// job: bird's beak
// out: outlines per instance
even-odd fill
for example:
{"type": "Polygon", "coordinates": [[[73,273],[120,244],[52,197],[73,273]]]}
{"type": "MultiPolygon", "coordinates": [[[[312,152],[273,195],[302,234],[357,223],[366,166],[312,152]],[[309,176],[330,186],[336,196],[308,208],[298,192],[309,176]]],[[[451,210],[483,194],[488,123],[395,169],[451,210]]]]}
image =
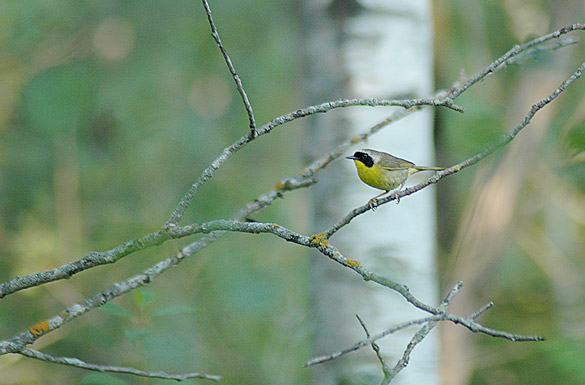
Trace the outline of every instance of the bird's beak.
{"type": "Polygon", "coordinates": [[[352,155],[353,156],[347,156],[346,159],[354,160],[358,160],[357,159],[356,157],[352,155]]]}

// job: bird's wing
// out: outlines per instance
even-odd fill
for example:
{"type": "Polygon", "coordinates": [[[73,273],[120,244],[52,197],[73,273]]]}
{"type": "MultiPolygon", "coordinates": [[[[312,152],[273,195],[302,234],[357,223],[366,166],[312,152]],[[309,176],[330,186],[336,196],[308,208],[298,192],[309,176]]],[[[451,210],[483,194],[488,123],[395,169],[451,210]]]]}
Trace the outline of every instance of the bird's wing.
{"type": "Polygon", "coordinates": [[[378,161],[381,167],[390,171],[400,169],[406,169],[415,166],[412,162],[393,156],[384,157],[378,161]]]}

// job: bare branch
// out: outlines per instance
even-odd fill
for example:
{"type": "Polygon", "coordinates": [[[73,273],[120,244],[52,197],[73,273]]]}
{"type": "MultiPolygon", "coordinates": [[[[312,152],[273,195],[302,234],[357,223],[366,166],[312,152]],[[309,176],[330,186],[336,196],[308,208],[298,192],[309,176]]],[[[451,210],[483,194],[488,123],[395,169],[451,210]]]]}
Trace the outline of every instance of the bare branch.
{"type": "Polygon", "coordinates": [[[25,348],[19,351],[18,354],[50,363],[54,363],[100,372],[107,372],[129,374],[142,377],[166,379],[170,380],[183,381],[190,379],[201,379],[210,380],[216,382],[220,381],[222,377],[218,375],[211,375],[201,372],[174,374],[168,373],[164,371],[157,371],[155,372],[142,370],[131,367],[91,364],[76,358],[54,356],[31,349],[25,348]]]}
{"type": "Polygon", "coordinates": [[[349,348],[330,354],[314,358],[306,362],[302,367],[307,367],[319,364],[333,360],[341,356],[367,346],[388,335],[408,327],[421,324],[435,320],[440,320],[442,316],[430,316],[432,317],[427,317],[402,323],[397,325],[358,343],[349,348]]]}
{"type": "Polygon", "coordinates": [[[19,352],[27,345],[32,343],[42,336],[59,328],[71,320],[105,304],[105,303],[134,289],[151,283],[158,275],[179,263],[184,257],[180,254],[168,258],[154,265],[140,274],[134,276],[124,281],[117,282],[91,297],[75,304],[65,309],[56,315],[49,319],[42,321],[8,340],[0,341],[0,354],[13,353],[19,352]]]}
{"type": "MultiPolygon", "coordinates": [[[[355,106],[400,106],[406,108],[411,108],[423,105],[444,106],[462,112],[462,107],[453,104],[453,99],[461,94],[474,84],[502,68],[502,63],[524,51],[538,44],[577,29],[585,29],[585,25],[577,24],[565,29],[561,29],[542,38],[535,39],[527,44],[516,47],[492,63],[483,70],[479,72],[463,85],[459,86],[447,93],[441,92],[442,98],[399,100],[359,99],[343,99],[304,108],[275,118],[256,130],[255,134],[249,133],[227,147],[223,151],[200,176],[180,201],[177,207],[165,225],[165,229],[178,225],[185,212],[191,204],[200,187],[206,183],[217,170],[230,156],[255,138],[269,132],[274,128],[290,121],[318,113],[324,113],[336,108],[355,106]]],[[[392,198],[396,199],[404,195],[399,195],[392,198]]]]}
{"type": "Polygon", "coordinates": [[[161,230],[127,242],[105,252],[91,252],[81,259],[63,265],[54,269],[40,272],[21,277],[17,277],[9,281],[0,284],[0,298],[18,291],[50,282],[62,279],[67,279],[80,272],[94,267],[117,262],[120,259],[134,252],[153,246],[161,244],[171,238],[161,230]]]}
{"type": "Polygon", "coordinates": [[[456,294],[460,291],[463,285],[463,281],[458,281],[450,291],[445,298],[438,307],[445,307],[449,305],[454,298],[456,294]]]}
{"type": "Polygon", "coordinates": [[[233,220],[217,220],[199,224],[195,224],[181,227],[171,231],[169,235],[173,237],[190,235],[196,233],[211,233],[207,236],[186,246],[178,253],[161,261],[137,275],[125,281],[117,282],[94,296],[70,307],[61,312],[57,315],[32,327],[9,340],[0,341],[0,354],[15,353],[42,336],[60,327],[65,323],[89,311],[101,306],[107,302],[136,288],[149,284],[157,277],[165,271],[179,264],[186,258],[197,252],[221,235],[226,231],[254,233],[268,233],[273,234],[287,241],[304,246],[317,248],[324,255],[361,275],[364,280],[374,282],[398,292],[412,305],[424,311],[447,320],[460,324],[474,332],[478,332],[515,341],[539,341],[544,339],[539,336],[523,336],[488,328],[475,322],[471,317],[462,318],[448,313],[443,309],[434,307],[422,302],[412,295],[407,287],[376,274],[360,265],[358,261],[344,257],[340,252],[325,239],[318,236],[304,236],[276,223],[244,222],[233,220]]]}
{"type": "Polygon", "coordinates": [[[418,330],[409,342],[402,356],[398,361],[392,370],[390,370],[387,374],[385,373],[384,381],[382,383],[383,385],[388,384],[392,381],[399,372],[406,368],[409,362],[411,353],[418,344],[423,341],[426,336],[433,330],[436,325],[438,321],[434,320],[426,323],[418,330]]]}
{"type": "MultiPolygon", "coordinates": [[[[184,233],[226,231],[254,233],[270,233],[290,242],[303,246],[313,247],[329,258],[361,275],[364,280],[371,281],[395,291],[402,295],[407,301],[417,308],[434,315],[443,315],[445,319],[464,326],[473,332],[478,332],[515,341],[541,341],[545,338],[538,336],[524,336],[488,328],[474,322],[473,318],[467,317],[463,318],[447,313],[444,309],[431,306],[417,299],[406,286],[379,275],[365,268],[357,261],[346,257],[325,238],[323,233],[310,236],[302,235],[276,223],[248,222],[243,222],[231,220],[216,220],[200,224],[195,224],[182,227],[175,230],[180,234],[184,233]]],[[[454,294],[461,287],[459,282],[444,301],[442,305],[453,298],[454,294]]],[[[482,308],[479,314],[492,306],[488,304],[482,308]]]]}
{"type": "MultiPolygon", "coordinates": [[[[371,346],[375,353],[382,366],[382,370],[384,375],[384,379],[385,379],[389,376],[390,372],[390,368],[389,367],[386,363],[381,353],[379,345],[375,342],[371,342],[371,346]]],[[[356,319],[357,317],[358,321],[364,330],[365,334],[368,339],[372,337],[371,336],[364,322],[358,314],[356,314],[356,319]]]]}
{"type": "Polygon", "coordinates": [[[576,30],[585,30],[585,24],[576,23],[570,26],[564,27],[550,33],[534,39],[522,45],[517,45],[515,46],[499,58],[497,59],[485,68],[470,78],[463,84],[454,89],[451,94],[451,98],[455,99],[469,88],[478,82],[481,81],[490,75],[505,67],[506,63],[511,59],[525,52],[538,45],[553,39],[557,39],[563,35],[576,30]]]}
{"type": "Polygon", "coordinates": [[[443,106],[455,109],[461,108],[454,105],[451,100],[447,98],[439,99],[418,99],[390,100],[373,98],[371,99],[342,99],[300,109],[277,117],[257,129],[255,136],[248,133],[224,149],[220,155],[205,169],[181,199],[177,207],[171,215],[163,227],[163,229],[170,229],[178,225],[187,210],[193,202],[198,191],[232,155],[254,139],[270,132],[277,127],[294,120],[321,113],[325,113],[337,108],[364,106],[374,107],[379,106],[394,106],[398,107],[411,108],[428,105],[437,106],[443,106]]]}
{"type": "Polygon", "coordinates": [[[526,50],[516,56],[506,60],[506,65],[515,64],[521,64],[526,60],[537,54],[548,51],[552,51],[571,45],[579,43],[579,39],[570,37],[560,37],[554,41],[550,41],[549,44],[542,44],[526,50]]]}
{"type": "Polygon", "coordinates": [[[476,319],[477,318],[482,314],[493,307],[494,306],[493,302],[489,302],[481,308],[479,309],[475,312],[468,316],[468,318],[472,319],[476,319]]]}
{"type": "MultiPolygon", "coordinates": [[[[258,232],[258,223],[241,222],[236,220],[220,220],[198,225],[186,226],[169,233],[168,237],[178,238],[198,233],[208,233],[207,235],[183,247],[180,252],[157,263],[141,273],[126,280],[115,283],[101,292],[62,311],[57,315],[45,321],[42,321],[16,336],[0,342],[0,355],[8,353],[16,353],[42,336],[60,327],[71,320],[104,304],[109,301],[134,289],[152,283],[161,274],[169,269],[178,265],[185,259],[195,254],[222,235],[227,231],[258,232]]],[[[285,191],[291,191],[298,188],[302,188],[312,184],[311,179],[303,179],[299,181],[290,181],[280,190],[274,190],[260,197],[252,203],[246,206],[236,214],[233,218],[243,219],[251,213],[258,211],[264,208],[285,191]]],[[[269,224],[268,229],[275,224],[269,224]]]]}
{"type": "MultiPolygon", "coordinates": [[[[392,370],[388,371],[384,371],[385,376],[383,382],[380,384],[384,385],[388,384],[394,379],[396,375],[408,365],[411,353],[414,349],[434,328],[437,325],[438,321],[429,321],[415,334],[407,346],[402,356],[392,370]]],[[[462,281],[458,281],[439,305],[439,309],[445,309],[450,303],[462,287],[463,285],[462,281]]]]}
{"type": "Polygon", "coordinates": [[[219,48],[223,56],[227,66],[236,84],[236,88],[240,95],[244,104],[248,116],[249,122],[250,134],[253,139],[256,135],[256,124],[252,106],[245,91],[241,80],[229,56],[222,43],[218,32],[212,17],[212,13],[207,0],[202,0],[212,32],[211,34],[219,48]]]}
{"type": "MultiPolygon", "coordinates": [[[[70,278],[74,275],[91,268],[116,262],[122,258],[136,252],[152,246],[158,246],[170,239],[177,239],[197,233],[196,231],[182,233],[178,231],[171,232],[162,230],[130,241],[104,252],[91,252],[79,260],[68,263],[54,269],[36,273],[21,277],[17,277],[9,281],[0,284],[0,298],[18,291],[37,286],[50,282],[70,278]]],[[[242,220],[252,214],[260,211],[267,207],[276,199],[283,196],[283,193],[310,186],[317,182],[309,177],[285,178],[279,183],[279,187],[272,190],[258,197],[238,211],[232,218],[236,220],[242,220]]],[[[218,237],[214,236],[213,241],[218,237]]]]}
{"type": "MultiPolygon", "coordinates": [[[[473,321],[472,316],[464,317],[459,317],[451,314],[445,311],[438,311],[436,315],[406,322],[397,325],[357,343],[351,347],[334,353],[314,358],[305,363],[304,367],[311,366],[333,360],[341,356],[372,344],[376,341],[407,327],[420,324],[425,324],[415,335],[409,343],[402,357],[388,375],[385,375],[385,380],[389,378],[390,380],[401,370],[407,366],[411,352],[417,344],[421,342],[436,325],[440,321],[450,321],[457,324],[460,324],[475,332],[481,332],[496,337],[500,337],[515,341],[543,341],[544,338],[537,336],[522,336],[487,328],[473,321]]],[[[484,312],[487,306],[485,306],[473,313],[473,315],[484,312]]],[[[448,297],[450,296],[454,291],[452,290],[448,297]]],[[[457,290],[461,287],[458,283],[458,287],[457,290]]]]}
{"type": "MultiPolygon", "coordinates": [[[[558,87],[558,88],[549,95],[532,106],[521,122],[507,132],[496,139],[492,144],[488,146],[481,152],[442,171],[438,171],[427,180],[411,187],[400,190],[396,190],[388,196],[378,200],[378,206],[401,198],[412,194],[432,184],[436,183],[443,178],[447,176],[458,172],[465,168],[475,164],[512,141],[520,131],[530,124],[534,116],[543,108],[554,100],[572,84],[576,80],[581,77],[585,68],[585,61],[558,87]]],[[[329,238],[343,227],[348,224],[357,216],[371,210],[370,205],[366,204],[352,210],[348,214],[329,229],[324,232],[326,237],[329,238]]]]}
{"type": "MultiPolygon", "coordinates": [[[[464,83],[429,99],[389,100],[371,99],[343,99],[307,107],[278,117],[256,129],[252,108],[233,65],[222,44],[212,18],[208,2],[203,0],[214,38],[224,57],[244,102],[250,121],[251,131],[226,148],[202,173],[182,199],[168,221],[161,230],[127,242],[105,252],[92,252],[83,258],[55,269],[15,278],[0,285],[0,298],[23,289],[72,276],[89,268],[115,262],[132,253],[174,239],[201,233],[208,234],[186,246],[178,253],[161,261],[143,272],[124,281],[116,283],[92,297],[70,307],[52,318],[42,321],[9,340],[0,341],[0,354],[18,353],[40,359],[51,356],[25,348],[41,336],[58,328],[65,323],[102,305],[106,302],[136,288],[150,283],[159,275],[205,247],[227,231],[255,233],[271,233],[289,242],[318,249],[324,255],[361,275],[364,280],[372,281],[396,291],[414,306],[428,313],[432,316],[402,324],[383,332],[389,334],[401,328],[416,324],[427,323],[413,339],[395,369],[407,363],[411,351],[439,320],[447,320],[463,326],[472,331],[516,341],[543,341],[541,336],[523,336],[487,328],[473,320],[494,305],[489,303],[469,316],[459,317],[446,312],[445,308],[462,285],[456,285],[438,308],[425,304],[414,297],[406,286],[392,281],[364,268],[359,262],[344,256],[327,240],[356,216],[368,210],[368,205],[357,208],[326,232],[307,237],[274,223],[249,223],[242,220],[268,206],[285,192],[309,186],[316,182],[311,177],[339,156],[351,145],[363,140],[386,125],[424,106],[443,106],[460,112],[464,110],[452,101],[475,84],[520,58],[535,51],[538,44],[555,39],[571,31],[585,29],[585,24],[575,24],[515,47],[464,83]],[[241,209],[229,220],[219,220],[179,227],[178,224],[199,190],[215,173],[231,155],[259,136],[268,133],[273,129],[290,121],[319,113],[325,113],[334,109],[354,106],[398,106],[406,109],[398,111],[363,134],[349,140],[323,158],[313,163],[296,177],[283,179],[275,188],[241,209]]],[[[551,94],[533,105],[522,121],[481,152],[470,158],[434,175],[426,181],[407,189],[393,193],[390,197],[380,200],[380,204],[411,194],[447,176],[474,164],[510,142],[524,128],[530,123],[535,114],[559,96],[573,82],[580,77],[585,69],[585,62],[551,94]]],[[[376,338],[382,338],[382,333],[363,342],[364,346],[375,345],[376,338]]],[[[76,359],[53,357],[53,362],[63,360],[90,365],[76,359]]],[[[219,376],[209,376],[213,381],[219,376]]]]}
{"type": "MultiPolygon", "coordinates": [[[[73,275],[92,267],[114,262],[131,253],[153,245],[160,245],[168,238],[165,231],[159,231],[128,242],[106,252],[91,252],[85,257],[52,270],[45,271],[22,277],[17,277],[10,281],[0,284],[0,298],[20,290],[56,280],[69,278],[73,275]]],[[[412,101],[388,101],[373,99],[364,99],[342,100],[305,108],[276,118],[262,127],[259,134],[270,132],[275,127],[298,118],[328,111],[335,108],[362,105],[400,105],[406,108],[425,104],[449,106],[450,100],[442,97],[438,99],[418,99],[418,104],[412,101]]],[[[483,152],[442,172],[436,174],[427,181],[393,194],[387,198],[380,200],[380,204],[411,194],[445,177],[479,161],[510,141],[521,129],[527,125],[534,114],[545,105],[535,105],[524,121],[483,152]]],[[[230,156],[254,138],[248,134],[226,148],[201,175],[182,199],[164,228],[175,227],[191,203],[200,187],[208,181],[215,172],[230,156]]],[[[515,48],[475,75],[467,82],[451,93],[451,98],[458,96],[478,81],[502,68],[501,63],[536,45],[575,30],[585,29],[585,24],[574,24],[515,48]]],[[[327,239],[355,217],[367,211],[369,207],[365,205],[355,209],[325,233],[327,239]]],[[[345,147],[340,146],[337,151],[308,168],[308,175],[312,175],[340,155],[345,147]]],[[[392,117],[373,127],[368,133],[352,139],[353,142],[364,140],[372,133],[394,120],[394,114],[392,117]]],[[[582,74],[582,65],[566,83],[559,93],[582,74]]],[[[548,101],[542,100],[547,104],[559,94],[548,101]]]]}

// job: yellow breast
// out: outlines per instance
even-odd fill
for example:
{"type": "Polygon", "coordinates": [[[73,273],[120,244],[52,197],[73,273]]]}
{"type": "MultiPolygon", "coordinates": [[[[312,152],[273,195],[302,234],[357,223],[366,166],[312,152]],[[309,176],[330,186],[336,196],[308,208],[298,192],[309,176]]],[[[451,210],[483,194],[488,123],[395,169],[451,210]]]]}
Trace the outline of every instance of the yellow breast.
{"type": "Polygon", "coordinates": [[[409,169],[386,170],[376,165],[369,167],[365,166],[361,161],[354,160],[357,170],[359,178],[365,183],[372,187],[387,191],[393,190],[404,182],[407,178],[409,174],[409,169]]]}

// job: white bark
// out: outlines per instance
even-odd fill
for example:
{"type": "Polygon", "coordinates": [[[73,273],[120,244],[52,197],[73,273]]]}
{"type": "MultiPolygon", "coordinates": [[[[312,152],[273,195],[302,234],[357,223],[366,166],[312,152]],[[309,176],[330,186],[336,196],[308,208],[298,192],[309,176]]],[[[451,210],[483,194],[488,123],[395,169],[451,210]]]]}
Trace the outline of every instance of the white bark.
{"type": "MultiPolygon", "coordinates": [[[[308,65],[312,75],[308,89],[310,102],[323,101],[319,98],[362,97],[395,98],[405,95],[423,97],[432,94],[432,30],[430,2],[425,0],[375,1],[362,1],[358,11],[344,20],[319,18],[329,15],[324,9],[324,1],[308,1],[308,16],[310,20],[308,65]],[[331,91],[336,85],[336,94],[331,91]]],[[[416,296],[429,303],[438,303],[435,263],[435,204],[434,189],[428,188],[412,196],[403,198],[398,205],[391,203],[360,216],[330,240],[347,257],[358,260],[368,268],[393,280],[407,284],[416,296]]],[[[329,353],[349,346],[365,337],[355,317],[356,312],[362,317],[372,334],[396,324],[422,315],[395,293],[357,278],[337,265],[317,256],[314,267],[315,354],[329,353]]],[[[362,205],[379,192],[359,181],[352,161],[341,159],[322,177],[315,194],[316,232],[325,229],[353,208],[362,205]]],[[[354,148],[375,148],[412,161],[420,165],[433,165],[432,111],[427,109],[416,113],[371,138],[369,143],[359,145],[354,148]]],[[[362,132],[390,114],[390,109],[364,107],[348,109],[321,117],[311,137],[313,156],[321,153],[344,138],[362,132]]],[[[356,379],[373,376],[382,377],[381,367],[372,349],[364,349],[314,369],[314,383],[333,384],[345,379],[354,384],[356,379]]],[[[392,382],[398,384],[438,384],[437,335],[433,331],[414,351],[408,367],[392,382]]],[[[412,328],[380,341],[382,353],[390,366],[394,366],[417,329],[412,328]]]]}

